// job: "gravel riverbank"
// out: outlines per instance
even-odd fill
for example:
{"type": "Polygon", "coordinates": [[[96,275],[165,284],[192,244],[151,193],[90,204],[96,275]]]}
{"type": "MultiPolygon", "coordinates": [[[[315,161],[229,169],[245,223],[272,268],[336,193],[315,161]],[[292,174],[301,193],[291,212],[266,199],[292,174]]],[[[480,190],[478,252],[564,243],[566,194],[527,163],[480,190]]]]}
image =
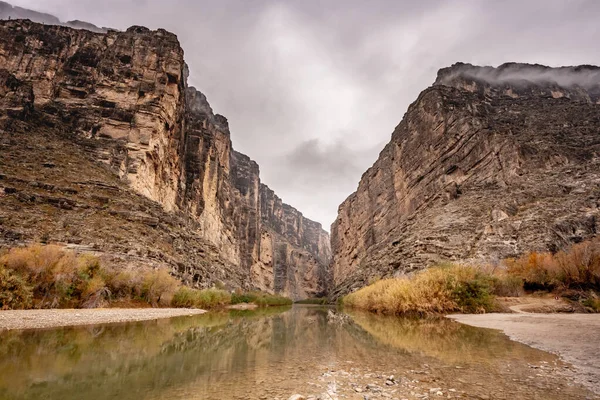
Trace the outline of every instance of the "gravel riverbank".
{"type": "Polygon", "coordinates": [[[40,310],[12,310],[0,311],[0,331],[18,329],[39,329],[66,326],[91,325],[109,323],[141,321],[190,315],[196,315],[205,313],[205,310],[196,309],[174,308],[145,308],[133,309],[110,308],[106,309],[62,309],[40,310]]]}
{"type": "Polygon", "coordinates": [[[512,339],[542,350],[559,355],[563,360],[572,364],[578,371],[577,380],[600,395],[600,314],[534,314],[530,313],[514,314],[493,314],[475,314],[449,315],[448,317],[462,323],[473,326],[501,330],[512,339]]]}

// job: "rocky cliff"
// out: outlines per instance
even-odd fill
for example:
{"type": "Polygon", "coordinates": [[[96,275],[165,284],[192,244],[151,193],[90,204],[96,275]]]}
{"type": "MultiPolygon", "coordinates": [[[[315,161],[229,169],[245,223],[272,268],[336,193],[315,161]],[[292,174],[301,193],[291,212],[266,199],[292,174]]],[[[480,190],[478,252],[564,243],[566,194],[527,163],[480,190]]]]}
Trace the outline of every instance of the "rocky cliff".
{"type": "Polygon", "coordinates": [[[258,288],[300,298],[316,295],[326,290],[330,252],[327,233],[292,207],[284,204],[260,181],[258,165],[246,156],[233,151],[227,119],[213,112],[205,96],[187,84],[187,70],[177,36],[163,30],[152,31],[142,27],[132,27],[124,32],[109,30],[106,34],[20,20],[0,21],[0,78],[3,108],[0,161],[0,240],[6,246],[37,240],[61,242],[75,248],[92,249],[112,262],[133,268],[143,264],[169,268],[188,284],[204,287],[220,282],[233,287],[258,288]]]}
{"type": "Polygon", "coordinates": [[[553,251],[595,235],[600,228],[600,68],[591,66],[552,68],[536,65],[506,64],[496,68],[457,64],[441,70],[433,86],[423,91],[410,107],[376,162],[362,177],[357,190],[340,205],[338,217],[332,227],[334,297],[366,284],[371,278],[401,275],[443,261],[492,262],[533,250],[553,251]]]}

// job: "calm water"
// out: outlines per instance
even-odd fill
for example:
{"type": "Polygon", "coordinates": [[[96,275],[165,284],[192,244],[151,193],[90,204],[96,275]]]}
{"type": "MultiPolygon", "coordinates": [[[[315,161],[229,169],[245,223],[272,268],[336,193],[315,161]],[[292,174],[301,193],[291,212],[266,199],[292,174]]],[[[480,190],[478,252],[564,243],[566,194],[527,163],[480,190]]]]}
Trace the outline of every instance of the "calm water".
{"type": "MultiPolygon", "coordinates": [[[[293,308],[221,313],[129,324],[4,333],[0,334],[0,399],[280,399],[287,400],[292,394],[317,395],[328,390],[332,398],[363,399],[364,393],[357,393],[370,382],[385,386],[385,377],[393,374],[399,384],[390,388],[389,398],[449,398],[563,399],[594,398],[563,373],[568,370],[551,355],[508,340],[505,336],[494,331],[469,327],[447,320],[409,320],[356,313],[331,315],[330,308],[296,305],[293,308]],[[444,396],[436,395],[438,387],[444,396]]],[[[375,392],[375,398],[383,398],[381,392],[375,392]]]]}

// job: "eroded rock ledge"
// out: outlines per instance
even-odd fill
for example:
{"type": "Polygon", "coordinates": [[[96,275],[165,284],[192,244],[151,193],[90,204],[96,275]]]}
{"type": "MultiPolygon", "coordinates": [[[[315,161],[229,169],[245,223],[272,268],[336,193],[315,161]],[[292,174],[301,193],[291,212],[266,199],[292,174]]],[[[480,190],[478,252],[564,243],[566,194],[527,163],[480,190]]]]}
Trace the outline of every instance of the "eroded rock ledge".
{"type": "Polygon", "coordinates": [[[130,268],[142,265],[169,268],[190,285],[205,287],[220,282],[232,287],[256,288],[300,298],[321,294],[326,290],[330,252],[328,235],[319,224],[304,218],[300,212],[285,204],[260,181],[258,165],[248,157],[233,150],[226,118],[213,112],[205,96],[194,88],[187,86],[187,71],[182,50],[175,35],[161,29],[154,31],[136,25],[123,32],[97,33],[60,26],[38,24],[25,20],[0,21],[0,92],[2,96],[0,167],[0,223],[1,244],[8,246],[38,240],[63,242],[73,247],[92,249],[117,264],[130,268]],[[22,212],[34,218],[25,223],[22,212]]]}
{"type": "Polygon", "coordinates": [[[592,66],[553,68],[543,66],[511,63],[495,68],[459,64],[440,70],[433,86],[423,91],[410,107],[376,162],[363,176],[356,191],[340,205],[338,217],[332,227],[333,272],[335,289],[332,296],[336,297],[368,283],[369,279],[404,274],[443,261],[492,262],[533,250],[553,251],[595,235],[600,228],[600,68],[592,66]]]}

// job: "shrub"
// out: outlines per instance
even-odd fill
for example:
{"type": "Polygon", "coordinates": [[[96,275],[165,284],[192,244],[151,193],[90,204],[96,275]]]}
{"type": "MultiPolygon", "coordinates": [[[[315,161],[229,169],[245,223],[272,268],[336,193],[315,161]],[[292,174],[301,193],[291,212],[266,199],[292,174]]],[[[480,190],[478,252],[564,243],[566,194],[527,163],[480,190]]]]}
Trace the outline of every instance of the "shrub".
{"type": "Polygon", "coordinates": [[[590,308],[593,312],[600,312],[600,299],[596,298],[588,298],[581,303],[586,307],[590,308]]]}
{"type": "Polygon", "coordinates": [[[198,299],[197,292],[198,291],[188,287],[182,286],[175,292],[172,299],[171,304],[174,307],[189,308],[193,308],[197,307],[198,299]]]}
{"type": "MultiPolygon", "coordinates": [[[[124,271],[116,271],[101,264],[98,258],[88,254],[77,255],[56,245],[33,245],[28,247],[12,249],[0,257],[0,266],[7,271],[3,273],[4,280],[12,285],[19,285],[18,279],[22,280],[25,287],[30,288],[31,296],[24,296],[23,307],[51,308],[58,307],[97,307],[113,299],[140,299],[154,306],[170,304],[172,295],[180,284],[164,270],[149,271],[141,274],[133,275],[124,271]]],[[[8,298],[8,294],[2,293],[3,298],[8,298]]],[[[13,304],[6,307],[15,307],[13,304]]]]}
{"type": "Polygon", "coordinates": [[[492,311],[495,307],[492,293],[493,282],[490,276],[473,267],[463,266],[448,266],[431,268],[417,273],[409,278],[384,279],[357,291],[347,296],[342,300],[345,306],[389,314],[404,314],[425,315],[439,313],[458,312],[483,312],[492,311]]]}
{"type": "Polygon", "coordinates": [[[32,304],[33,293],[32,289],[21,276],[10,270],[5,268],[0,265],[0,309],[23,309],[30,308],[32,304]]]}
{"type": "Polygon", "coordinates": [[[270,306],[292,305],[292,300],[286,297],[277,295],[272,295],[267,293],[256,291],[250,291],[252,292],[240,293],[237,292],[231,295],[231,304],[250,303],[256,304],[261,307],[270,306]]]}
{"type": "Polygon", "coordinates": [[[174,294],[171,303],[172,307],[201,308],[218,308],[230,304],[231,300],[231,295],[226,291],[218,289],[206,289],[200,290],[182,286],[174,294]]]}
{"type": "Polygon", "coordinates": [[[499,273],[499,274],[491,276],[491,286],[492,284],[491,292],[493,295],[505,297],[518,297],[522,296],[524,292],[523,287],[524,283],[522,278],[504,273],[499,273]]]}
{"type": "Polygon", "coordinates": [[[111,292],[111,295],[115,298],[124,298],[129,299],[135,297],[141,297],[141,284],[142,280],[138,277],[137,279],[130,273],[126,271],[107,271],[103,275],[107,286],[111,292]]]}
{"type": "Polygon", "coordinates": [[[166,305],[170,304],[173,295],[180,283],[164,269],[148,272],[143,275],[143,279],[141,297],[154,306],[161,305],[166,305]]]}
{"type": "Polygon", "coordinates": [[[324,305],[328,304],[328,299],[326,298],[309,298],[307,299],[306,299],[295,301],[296,304],[307,304],[324,305]]]}
{"type": "Polygon", "coordinates": [[[533,252],[516,259],[507,260],[509,274],[522,278],[525,283],[525,287],[529,289],[536,289],[551,290],[556,288],[563,289],[600,289],[600,239],[597,238],[574,245],[567,250],[553,254],[548,252],[542,253],[533,252]]]}
{"type": "Polygon", "coordinates": [[[46,246],[34,245],[23,248],[14,248],[0,258],[0,263],[10,270],[20,275],[33,290],[34,305],[38,307],[53,308],[70,304],[71,299],[80,295],[81,287],[81,280],[79,276],[79,261],[73,253],[63,251],[59,246],[51,245],[46,246]]]}

